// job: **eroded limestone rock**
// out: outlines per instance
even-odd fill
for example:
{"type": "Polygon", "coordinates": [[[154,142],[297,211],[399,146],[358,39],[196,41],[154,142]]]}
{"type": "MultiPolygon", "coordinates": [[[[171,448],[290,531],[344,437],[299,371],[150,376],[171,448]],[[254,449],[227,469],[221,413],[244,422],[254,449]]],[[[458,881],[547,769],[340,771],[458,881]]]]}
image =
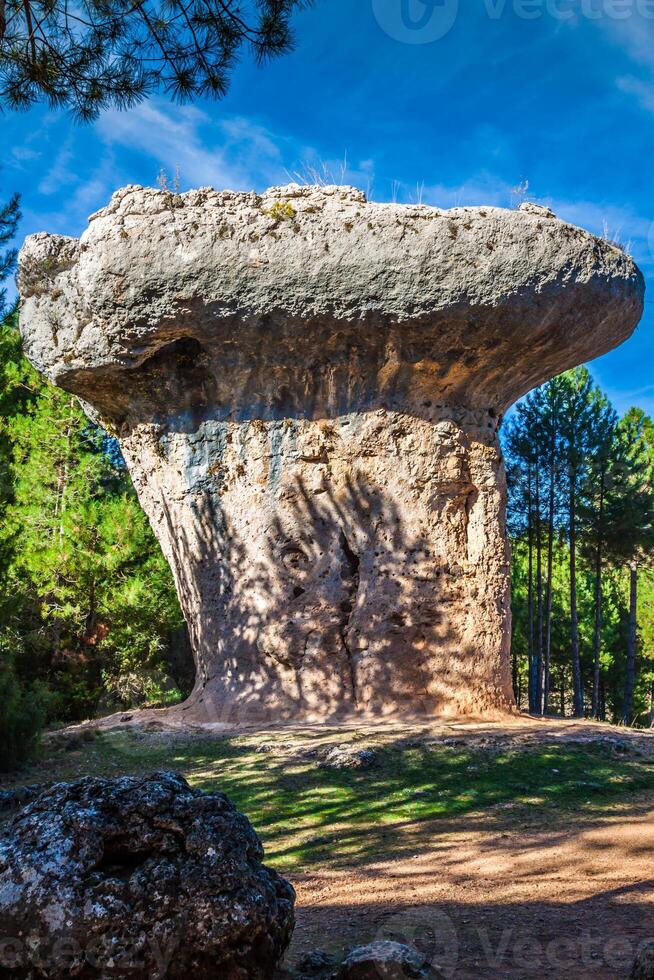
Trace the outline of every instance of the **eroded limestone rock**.
{"type": "Polygon", "coordinates": [[[289,883],[261,863],[264,853],[252,827],[223,794],[195,791],[177,774],[161,773],[150,776],[109,779],[87,778],[47,789],[14,818],[0,837],[0,976],[17,980],[116,977],[151,980],[163,977],[238,980],[270,980],[293,932],[295,894],[289,883]]]}
{"type": "Polygon", "coordinates": [[[200,190],[181,195],[132,187],[119,191],[78,241],[44,234],[29,237],[21,254],[22,327],[27,356],[56,383],[80,396],[119,437],[138,493],[174,572],[198,664],[196,688],[185,709],[196,719],[223,721],[329,718],[352,712],[417,714],[504,710],[510,707],[508,559],[504,530],[505,483],[496,429],[506,408],[527,390],[566,368],[607,351],[630,335],[642,312],[643,280],[625,253],[535,206],[515,211],[486,208],[439,209],[370,203],[355,189],[292,186],[257,195],[200,190]]]}
{"type": "Polygon", "coordinates": [[[648,941],[641,944],[638,950],[629,976],[629,980],[654,980],[654,942],[648,941]]]}

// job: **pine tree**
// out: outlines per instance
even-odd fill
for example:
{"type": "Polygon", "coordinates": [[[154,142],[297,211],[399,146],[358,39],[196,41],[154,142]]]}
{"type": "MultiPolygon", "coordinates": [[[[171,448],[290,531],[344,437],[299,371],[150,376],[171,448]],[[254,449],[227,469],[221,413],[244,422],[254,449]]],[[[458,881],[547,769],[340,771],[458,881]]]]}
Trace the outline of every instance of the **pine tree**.
{"type": "Polygon", "coordinates": [[[57,695],[57,710],[61,717],[78,718],[92,714],[107,688],[126,670],[140,677],[144,694],[151,672],[159,668],[167,636],[180,626],[181,617],[170,573],[134,493],[120,458],[107,452],[107,435],[87,419],[74,397],[46,383],[20,356],[13,369],[26,396],[16,411],[0,422],[0,435],[10,447],[11,498],[6,505],[0,545],[9,556],[4,572],[6,602],[0,615],[6,635],[14,635],[14,658],[24,677],[41,677],[57,695]]]}
{"type": "MultiPolygon", "coordinates": [[[[9,247],[16,234],[21,215],[20,210],[20,199],[18,194],[14,194],[6,204],[0,206],[0,286],[14,273],[17,257],[17,249],[9,247]]],[[[6,288],[0,288],[0,323],[8,314],[6,299],[6,288]]]]}
{"type": "Polygon", "coordinates": [[[654,458],[648,436],[651,431],[651,420],[640,410],[631,408],[620,421],[616,430],[616,448],[611,470],[611,478],[606,500],[607,554],[614,563],[629,568],[629,615],[622,717],[625,724],[632,724],[638,635],[638,580],[640,567],[651,563],[651,552],[654,547],[654,458]]]}
{"type": "Polygon", "coordinates": [[[541,630],[536,631],[535,598],[538,610],[542,609],[542,583],[540,553],[540,503],[538,490],[539,440],[537,432],[538,420],[529,398],[517,406],[515,414],[507,427],[505,438],[508,483],[510,500],[509,515],[509,529],[515,535],[525,535],[527,543],[527,647],[528,669],[528,701],[530,713],[539,714],[541,665],[541,630]],[[536,573],[534,569],[534,555],[537,550],[536,573]]]}
{"type": "Polygon", "coordinates": [[[82,120],[94,119],[106,106],[127,107],[160,90],[179,102],[197,97],[222,98],[227,91],[230,75],[242,50],[249,49],[259,63],[289,51],[293,45],[291,15],[310,0],[150,0],[124,4],[121,0],[84,0],[72,5],[63,0],[0,0],[0,108],[25,109],[44,99],[52,108],[68,107],[82,120]]]}
{"type": "Polygon", "coordinates": [[[582,367],[566,373],[560,377],[562,389],[561,433],[567,476],[568,505],[567,510],[569,557],[570,606],[570,646],[573,686],[573,708],[575,716],[583,717],[585,709],[583,681],[581,666],[578,600],[578,545],[581,490],[590,461],[597,450],[597,433],[599,429],[597,415],[599,408],[596,398],[592,379],[587,369],[582,367]]]}
{"type": "Polygon", "coordinates": [[[546,482],[547,512],[546,592],[544,618],[540,632],[544,634],[541,644],[542,652],[542,686],[541,697],[542,713],[547,713],[549,709],[551,674],[553,588],[553,571],[556,517],[560,504],[560,486],[563,469],[562,464],[561,429],[562,387],[559,379],[554,379],[531,394],[532,410],[538,419],[538,425],[535,429],[544,477],[546,482]]]}
{"type": "Polygon", "coordinates": [[[617,415],[604,395],[596,388],[591,393],[592,412],[589,419],[590,428],[588,441],[591,451],[580,492],[579,516],[586,531],[581,550],[594,574],[594,626],[593,649],[593,674],[591,711],[593,718],[600,718],[600,679],[602,639],[602,609],[603,595],[602,586],[605,543],[607,534],[606,521],[606,500],[610,490],[617,462],[617,415]]]}
{"type": "Polygon", "coordinates": [[[617,708],[617,687],[624,688],[623,672],[635,683],[634,658],[637,607],[632,588],[631,640],[621,641],[622,622],[629,614],[621,597],[620,584],[625,559],[617,559],[612,526],[620,526],[619,537],[623,551],[634,535],[638,541],[640,568],[649,559],[642,512],[642,492],[634,499],[633,486],[643,487],[644,478],[634,460],[634,451],[648,432],[654,446],[654,426],[641,414],[633,420],[626,439],[627,419],[619,424],[614,410],[584,367],[556,378],[527,396],[518,406],[503,435],[509,482],[509,529],[513,540],[514,628],[512,647],[514,685],[522,690],[521,656],[526,658],[530,712],[541,713],[554,709],[567,710],[569,679],[572,683],[572,711],[580,717],[586,705],[584,677],[593,677],[588,692],[592,715],[604,718],[608,702],[614,715],[623,716],[623,695],[617,708]],[[567,621],[569,625],[567,641],[561,627],[567,621]],[[616,525],[615,513],[625,511],[616,525]],[[569,594],[563,603],[562,588],[569,594]],[[629,523],[628,533],[621,525],[629,523]]]}

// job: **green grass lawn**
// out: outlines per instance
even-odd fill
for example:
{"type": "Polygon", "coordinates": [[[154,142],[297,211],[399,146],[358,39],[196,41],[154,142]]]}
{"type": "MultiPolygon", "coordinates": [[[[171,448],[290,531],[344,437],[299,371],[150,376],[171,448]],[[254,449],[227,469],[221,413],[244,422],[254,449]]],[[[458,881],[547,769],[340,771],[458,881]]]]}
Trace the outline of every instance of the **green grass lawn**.
{"type": "MultiPolygon", "coordinates": [[[[112,775],[170,769],[180,771],[195,787],[225,792],[252,822],[265,844],[267,860],[283,871],[358,864],[411,852],[422,829],[426,832],[432,822],[479,814],[490,829],[538,821],[578,818],[595,819],[647,799],[654,790],[654,761],[633,752],[619,753],[603,742],[542,744],[530,747],[481,747],[407,742],[389,737],[357,743],[375,750],[375,763],[368,769],[335,769],[323,767],[306,752],[326,739],[300,735],[289,742],[288,735],[265,738],[254,736],[211,738],[116,730],[77,745],[72,751],[57,747],[32,768],[15,776],[8,784],[57,781],[86,775],[112,775]]],[[[351,734],[337,742],[352,741],[351,734]]]]}

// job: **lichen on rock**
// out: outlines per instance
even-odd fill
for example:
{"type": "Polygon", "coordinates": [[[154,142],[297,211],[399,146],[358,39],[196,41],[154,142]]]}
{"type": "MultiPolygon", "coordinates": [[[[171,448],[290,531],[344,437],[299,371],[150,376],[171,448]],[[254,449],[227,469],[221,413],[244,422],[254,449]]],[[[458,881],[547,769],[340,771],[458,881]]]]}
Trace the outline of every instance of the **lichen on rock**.
{"type": "Polygon", "coordinates": [[[199,190],[180,195],[132,187],[120,190],[78,241],[39,234],[28,239],[21,254],[22,329],[27,355],[52,381],[77,394],[119,436],[137,491],[174,573],[198,665],[195,691],[183,710],[186,717],[223,723],[341,717],[347,714],[451,714],[510,710],[512,701],[509,661],[509,559],[504,530],[505,478],[497,434],[503,413],[523,393],[557,373],[609,350],[629,336],[643,311],[643,279],[632,260],[612,245],[556,218],[547,209],[437,208],[370,203],[353,188],[288,186],[259,195],[199,190]]]}
{"type": "Polygon", "coordinates": [[[38,976],[51,980],[129,977],[140,980],[223,977],[227,980],[269,980],[292,937],[295,893],[284,879],[262,864],[263,850],[252,827],[223,794],[193,790],[180,775],[161,773],[150,776],[113,779],[87,778],[49,788],[24,808],[0,835],[0,975],[22,980],[38,976]]]}

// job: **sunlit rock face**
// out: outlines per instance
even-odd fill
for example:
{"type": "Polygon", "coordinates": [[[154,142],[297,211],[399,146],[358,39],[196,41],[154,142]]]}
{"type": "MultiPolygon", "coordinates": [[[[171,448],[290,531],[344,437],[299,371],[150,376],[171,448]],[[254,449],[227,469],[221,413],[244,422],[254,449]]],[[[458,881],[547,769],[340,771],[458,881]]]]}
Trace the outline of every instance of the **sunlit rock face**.
{"type": "Polygon", "coordinates": [[[291,186],[259,195],[199,190],[180,195],[135,187],[124,188],[94,217],[80,241],[42,234],[28,238],[21,255],[22,329],[27,357],[55,383],[78,395],[119,438],[138,493],[172,568],[191,633],[198,671],[195,690],[183,710],[195,720],[234,722],[335,718],[354,713],[417,715],[505,711],[512,707],[509,661],[509,561],[504,528],[505,480],[497,433],[502,414],[521,394],[566,368],[607,351],[629,337],[642,313],[643,277],[624,252],[530,204],[515,212],[491,208],[440,209],[368,203],[358,190],[291,186]]]}

